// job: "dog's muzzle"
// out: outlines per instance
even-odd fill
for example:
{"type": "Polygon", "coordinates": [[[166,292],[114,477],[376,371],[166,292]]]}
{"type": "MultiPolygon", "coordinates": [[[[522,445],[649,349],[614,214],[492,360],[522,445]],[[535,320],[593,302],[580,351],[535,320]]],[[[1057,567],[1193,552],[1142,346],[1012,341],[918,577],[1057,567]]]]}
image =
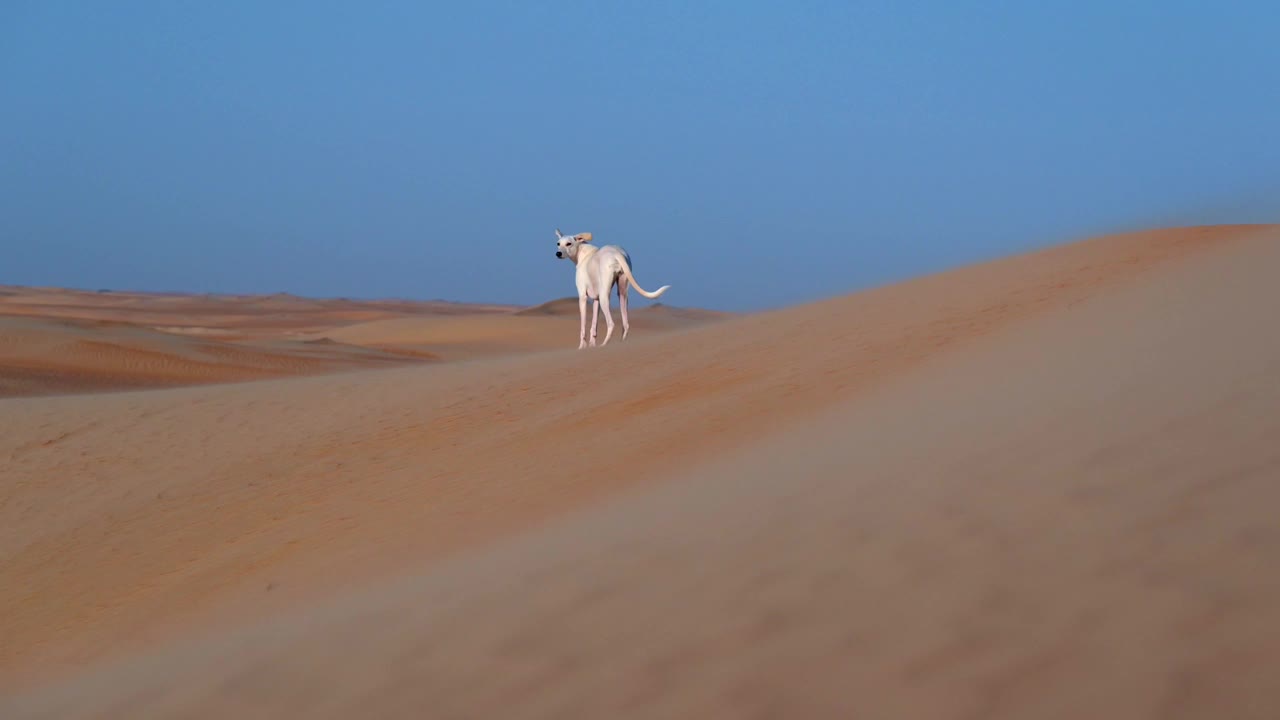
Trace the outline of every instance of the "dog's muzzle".
{"type": "Polygon", "coordinates": [[[556,257],[558,258],[562,258],[563,256],[563,252],[561,251],[556,251],[556,257]]]}

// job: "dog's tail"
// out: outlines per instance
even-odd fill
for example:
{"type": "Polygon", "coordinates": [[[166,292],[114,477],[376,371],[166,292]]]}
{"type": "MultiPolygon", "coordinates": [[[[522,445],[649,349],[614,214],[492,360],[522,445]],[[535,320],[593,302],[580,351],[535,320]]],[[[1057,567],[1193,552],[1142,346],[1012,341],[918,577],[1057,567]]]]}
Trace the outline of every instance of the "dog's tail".
{"type": "Polygon", "coordinates": [[[647,291],[640,286],[636,280],[630,267],[629,259],[624,258],[621,263],[622,270],[631,286],[644,297],[651,299],[656,299],[671,287],[667,284],[652,292],[647,291]]]}

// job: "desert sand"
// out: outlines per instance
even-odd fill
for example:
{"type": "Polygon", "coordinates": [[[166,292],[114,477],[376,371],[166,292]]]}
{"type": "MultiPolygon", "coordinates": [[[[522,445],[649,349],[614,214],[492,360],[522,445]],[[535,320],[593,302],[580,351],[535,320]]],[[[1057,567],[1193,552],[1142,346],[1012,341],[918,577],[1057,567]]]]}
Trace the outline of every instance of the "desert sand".
{"type": "MultiPolygon", "coordinates": [[[[128,325],[131,347],[228,331],[224,344],[297,353],[297,345],[371,354],[429,353],[405,366],[323,363],[281,376],[165,379],[186,387],[0,399],[0,716],[7,718],[436,717],[591,717],[1272,718],[1280,715],[1280,526],[1275,519],[1280,477],[1280,227],[1218,226],[1133,233],[1078,242],[776,312],[725,318],[650,308],[653,329],[598,351],[574,351],[577,319],[556,302],[535,311],[493,307],[449,316],[404,308],[340,321],[255,322],[168,322],[161,312],[128,325]]],[[[29,338],[56,322],[116,322],[120,317],[31,311],[3,350],[27,364],[51,362],[29,338]]]]}

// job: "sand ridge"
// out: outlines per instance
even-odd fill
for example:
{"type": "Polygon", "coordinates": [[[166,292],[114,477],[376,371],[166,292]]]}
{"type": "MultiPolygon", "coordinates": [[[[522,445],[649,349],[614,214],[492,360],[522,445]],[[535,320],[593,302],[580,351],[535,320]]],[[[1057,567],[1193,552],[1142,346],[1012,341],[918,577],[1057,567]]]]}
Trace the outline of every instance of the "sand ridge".
{"type": "MultiPolygon", "coordinates": [[[[1068,679],[1084,680],[1109,631],[1139,644],[1181,622],[1238,634],[1267,618],[1257,607],[1224,626],[1210,605],[1168,603],[1130,635],[1117,625],[1153,596],[1124,563],[1108,587],[1106,548],[1070,528],[1094,527],[1106,541],[1170,542],[1178,516],[1204,518],[1185,498],[1212,496],[1237,507],[1275,460],[1261,451],[1272,397],[1264,393],[1274,334],[1254,332],[1277,262],[1275,229],[1233,227],[1141,233],[1074,244],[797,308],[654,335],[596,353],[556,352],[419,368],[111,396],[4,400],[0,452],[15,473],[0,506],[3,569],[0,668],[5,687],[46,685],[14,708],[54,716],[248,712],[415,714],[429,701],[444,715],[561,716],[578,713],[659,717],[728,715],[748,708],[831,714],[856,694],[870,711],[947,709],[951,716],[1021,716],[1068,679]],[[1055,568],[1096,599],[1115,591],[1115,621],[1096,606],[1036,605],[1062,592],[1035,568],[1055,568]],[[1238,457],[1242,482],[1202,489],[1201,475],[1238,457]],[[1255,351],[1229,368],[1222,353],[1189,352],[1203,338],[1255,351]],[[1168,488],[1145,480],[1113,491],[1097,478],[1163,477],[1187,467],[1168,488]],[[1194,463],[1192,438],[1212,427],[1212,452],[1194,463]],[[1095,644],[1042,656],[1076,632],[1095,644]],[[967,613],[974,635],[957,634],[947,612],[967,613]],[[906,642],[888,643],[885,627],[916,627],[906,642]],[[1223,321],[1239,303],[1254,310],[1244,323],[1223,321]],[[202,631],[252,627],[206,643],[202,631]],[[784,433],[816,417],[823,432],[784,433]],[[1142,525],[1150,507],[1175,519],[1142,525]],[[581,383],[580,378],[608,367],[608,381],[581,383]],[[145,653],[185,638],[192,644],[155,655],[145,653]],[[1167,392],[1199,377],[1198,393],[1167,392]],[[981,613],[1005,607],[1008,625],[981,613]],[[327,693],[306,689],[325,676],[327,693]]],[[[1147,703],[1172,671],[1212,659],[1205,644],[1165,665],[1133,659],[1147,674],[1131,695],[1147,703]]],[[[1219,531],[1239,532],[1255,558],[1270,547],[1254,516],[1227,514],[1219,531]]],[[[1244,591],[1249,563],[1233,567],[1216,554],[1218,586],[1244,591]]],[[[1186,703],[1221,696],[1213,675],[1186,703]]],[[[1241,688],[1257,695],[1256,675],[1235,674],[1241,688]]]]}

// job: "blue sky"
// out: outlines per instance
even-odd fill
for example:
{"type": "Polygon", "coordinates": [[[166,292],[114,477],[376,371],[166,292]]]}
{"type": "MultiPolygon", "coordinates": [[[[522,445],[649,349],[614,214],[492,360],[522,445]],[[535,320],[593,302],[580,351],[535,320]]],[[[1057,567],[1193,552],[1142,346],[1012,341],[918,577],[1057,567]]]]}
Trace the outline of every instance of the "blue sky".
{"type": "Polygon", "coordinates": [[[1274,40],[1280,12],[1273,2],[1127,2],[399,2],[9,2],[0,15],[0,282],[102,288],[421,298],[530,303],[573,294],[572,270],[553,256],[554,227],[627,246],[644,286],[673,285],[669,303],[748,311],[805,301],[1088,234],[1153,225],[1278,219],[1280,180],[1280,46],[1274,40]]]}

